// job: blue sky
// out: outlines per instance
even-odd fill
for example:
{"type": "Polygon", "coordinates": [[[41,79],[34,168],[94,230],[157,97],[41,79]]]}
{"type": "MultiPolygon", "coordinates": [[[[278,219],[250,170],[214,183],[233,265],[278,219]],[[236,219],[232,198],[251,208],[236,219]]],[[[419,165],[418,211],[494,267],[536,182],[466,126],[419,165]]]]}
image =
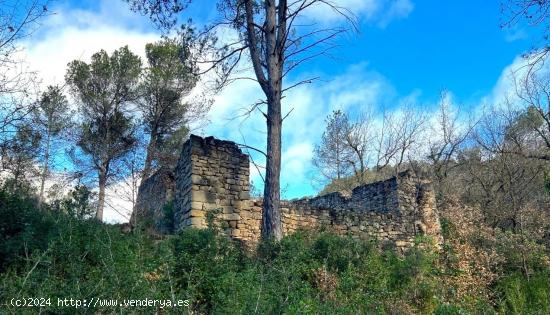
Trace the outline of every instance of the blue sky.
{"type": "MultiPolygon", "coordinates": [[[[531,30],[517,26],[512,29],[501,29],[500,1],[370,0],[333,0],[352,9],[360,21],[358,34],[349,34],[339,40],[340,47],[332,51],[334,59],[320,58],[295,71],[288,82],[312,75],[321,75],[322,80],[294,90],[286,97],[283,105],[286,110],[295,109],[284,124],[283,151],[283,196],[291,198],[315,194],[319,188],[311,184],[314,172],[310,162],[314,145],[318,142],[324,126],[324,119],[332,110],[341,108],[350,112],[360,111],[362,107],[368,106],[378,111],[395,108],[404,103],[412,103],[431,109],[435,108],[442,88],[451,92],[453,104],[469,111],[476,111],[483,103],[497,102],[508,89],[507,72],[519,64],[521,54],[527,51],[538,40],[531,30]]],[[[159,35],[147,18],[129,11],[127,4],[121,1],[59,1],[54,3],[50,10],[56,13],[45,20],[39,31],[25,41],[26,53],[31,66],[37,69],[46,84],[63,82],[64,66],[73,59],[89,60],[89,56],[101,48],[111,51],[125,44],[142,56],[145,43],[158,39],[159,35]]],[[[254,82],[239,81],[215,96],[208,125],[196,126],[195,132],[202,135],[210,135],[263,148],[265,144],[264,122],[258,114],[243,122],[230,120],[242,108],[261,97],[261,92],[254,82]]],[[[214,1],[195,1],[186,15],[203,24],[215,16],[214,1]]],[[[319,9],[311,13],[311,18],[325,25],[343,22],[325,10],[319,9]]],[[[253,174],[253,179],[257,184],[260,178],[253,174]]]]}

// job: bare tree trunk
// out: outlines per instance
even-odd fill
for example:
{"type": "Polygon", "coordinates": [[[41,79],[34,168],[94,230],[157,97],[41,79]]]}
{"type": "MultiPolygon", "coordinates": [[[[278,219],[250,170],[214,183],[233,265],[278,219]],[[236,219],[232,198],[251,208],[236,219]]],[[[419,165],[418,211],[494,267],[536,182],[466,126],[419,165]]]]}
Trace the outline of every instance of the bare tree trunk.
{"type": "Polygon", "coordinates": [[[354,169],[355,174],[359,181],[359,184],[365,184],[364,175],[365,177],[365,170],[364,153],[356,146],[350,145],[348,144],[352,149],[356,156],[359,163],[359,171],[357,171],[357,169],[355,165],[355,163],[353,163],[354,169]]]}
{"type": "Polygon", "coordinates": [[[264,190],[263,210],[264,212],[263,217],[262,236],[265,238],[273,237],[276,241],[282,239],[282,226],[280,208],[280,182],[281,160],[281,133],[282,129],[281,116],[281,107],[280,98],[270,100],[271,105],[268,110],[267,127],[268,132],[267,145],[267,152],[266,175],[264,190]]]}
{"type": "MultiPolygon", "coordinates": [[[[277,34],[277,15],[276,4],[274,0],[265,0],[266,21],[265,25],[266,35],[266,46],[267,76],[268,84],[264,91],[267,97],[267,113],[266,117],[268,134],[267,137],[267,148],[266,177],[264,189],[262,232],[263,238],[272,238],[277,241],[282,238],[282,226],[280,208],[280,182],[281,160],[282,120],[281,108],[282,78],[282,73],[283,59],[281,54],[282,50],[278,45],[278,36],[284,36],[284,30],[286,30],[286,24],[284,16],[285,12],[280,12],[279,23],[281,28],[277,34]]],[[[283,1],[279,4],[282,11],[286,11],[286,1],[283,1]]],[[[250,6],[247,6],[247,13],[250,13],[250,6]]]]}
{"type": "Polygon", "coordinates": [[[52,131],[48,130],[46,147],[45,150],[44,159],[44,163],[42,172],[41,177],[40,191],[39,200],[39,208],[42,209],[42,206],[44,202],[44,200],[45,182],[49,171],[49,160],[50,150],[51,132],[52,131]]]}
{"type": "Polygon", "coordinates": [[[146,158],[144,163],[144,167],[142,171],[141,178],[142,176],[142,181],[146,179],[150,176],[152,164],[153,159],[155,154],[157,141],[157,133],[156,131],[152,131],[150,137],[149,143],[147,149],[146,158]]]}
{"type": "Polygon", "coordinates": [[[99,186],[98,203],[98,207],[96,213],[96,219],[100,221],[104,220],[103,219],[103,215],[105,200],[105,194],[107,178],[105,170],[100,170],[99,173],[99,186]]]}

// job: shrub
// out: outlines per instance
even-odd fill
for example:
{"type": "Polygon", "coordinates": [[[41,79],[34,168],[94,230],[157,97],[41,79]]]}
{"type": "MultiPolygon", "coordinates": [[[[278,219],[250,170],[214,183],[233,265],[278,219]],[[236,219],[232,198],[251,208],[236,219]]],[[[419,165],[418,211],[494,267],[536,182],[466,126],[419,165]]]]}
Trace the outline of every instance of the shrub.
{"type": "Polygon", "coordinates": [[[550,270],[535,274],[528,278],[519,273],[512,274],[503,278],[496,286],[501,296],[500,310],[504,313],[509,314],[550,314],[550,270]]]}
{"type": "MultiPolygon", "coordinates": [[[[503,233],[486,228],[473,209],[456,208],[448,210],[443,224],[445,243],[441,252],[432,252],[426,243],[430,239],[418,238],[414,247],[402,255],[392,251],[383,251],[377,242],[336,235],[323,231],[310,232],[302,231],[286,236],[280,242],[262,241],[254,252],[242,250],[237,243],[218,233],[216,224],[211,223],[208,229],[187,229],[176,235],[158,239],[137,228],[130,234],[121,233],[119,227],[103,224],[80,213],[90,205],[87,201],[62,202],[39,210],[35,199],[28,192],[0,190],[0,215],[6,219],[0,222],[0,300],[5,301],[14,296],[47,296],[54,300],[58,298],[153,299],[169,299],[190,300],[190,309],[154,309],[165,314],[196,313],[239,314],[259,313],[264,314],[373,314],[493,314],[497,312],[515,314],[550,314],[550,265],[546,248],[521,234],[503,233]]],[[[115,313],[153,311],[149,309],[130,310],[119,305],[115,307],[87,308],[90,313],[115,313]]],[[[57,314],[74,314],[75,308],[53,306],[45,311],[57,314]]],[[[2,313],[19,314],[28,310],[6,306],[2,313]]]]}
{"type": "Polygon", "coordinates": [[[245,261],[240,250],[229,240],[216,234],[214,230],[210,229],[198,229],[190,228],[183,231],[173,240],[175,256],[175,263],[173,271],[175,278],[175,283],[188,300],[193,301],[193,306],[197,311],[210,313],[211,312],[218,297],[225,296],[224,288],[224,283],[228,281],[224,278],[231,277],[243,268],[238,264],[245,261]]]}
{"type": "Polygon", "coordinates": [[[36,251],[45,251],[51,238],[51,230],[54,226],[55,222],[52,217],[44,215],[38,211],[36,199],[28,196],[19,192],[13,193],[9,193],[4,189],[0,189],[0,223],[0,272],[4,271],[10,265],[20,268],[23,262],[36,251]]]}

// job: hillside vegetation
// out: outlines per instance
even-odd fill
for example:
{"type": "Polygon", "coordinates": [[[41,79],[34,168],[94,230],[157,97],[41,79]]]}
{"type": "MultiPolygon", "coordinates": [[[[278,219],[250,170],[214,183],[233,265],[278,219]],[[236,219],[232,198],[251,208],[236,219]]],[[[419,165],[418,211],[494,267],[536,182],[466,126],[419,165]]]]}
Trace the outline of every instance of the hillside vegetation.
{"type": "Polygon", "coordinates": [[[326,231],[300,232],[286,237],[279,243],[263,242],[255,250],[247,251],[210,228],[202,230],[189,229],[177,235],[156,239],[137,228],[129,233],[123,233],[120,227],[98,223],[88,212],[88,196],[85,189],[75,190],[65,199],[38,210],[36,196],[24,190],[11,190],[4,187],[0,192],[0,298],[3,304],[13,298],[32,297],[50,299],[51,305],[42,308],[1,306],[2,314],[35,314],[39,312],[55,314],[109,314],[122,313],[201,314],[205,313],[228,314],[522,314],[550,314],[550,261],[547,248],[521,235],[497,230],[484,225],[474,210],[450,201],[444,212],[443,227],[445,241],[441,251],[434,251],[429,239],[417,239],[417,245],[403,256],[379,249],[375,240],[365,241],[334,235],[326,231]],[[119,306],[74,307],[58,305],[58,298],[119,300],[130,299],[188,300],[189,307],[139,307],[119,306]]]}

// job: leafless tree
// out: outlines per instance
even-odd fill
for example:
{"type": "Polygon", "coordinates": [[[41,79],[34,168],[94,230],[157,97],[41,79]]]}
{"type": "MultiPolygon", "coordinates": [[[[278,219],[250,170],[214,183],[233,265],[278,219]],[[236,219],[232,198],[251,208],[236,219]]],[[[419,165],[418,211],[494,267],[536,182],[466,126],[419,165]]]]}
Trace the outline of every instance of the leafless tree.
{"type": "Polygon", "coordinates": [[[349,161],[353,168],[354,174],[358,185],[365,184],[366,182],[366,173],[368,169],[370,161],[371,148],[374,142],[375,136],[375,117],[373,111],[362,111],[356,119],[352,121],[346,133],[346,144],[350,152],[351,157],[349,161]]]}
{"type": "Polygon", "coordinates": [[[48,1],[35,0],[29,1],[20,0],[22,1],[0,1],[0,135],[4,140],[7,133],[13,134],[15,132],[14,127],[24,119],[32,111],[32,105],[34,105],[32,91],[35,87],[35,79],[24,62],[18,55],[20,49],[17,44],[21,40],[31,35],[39,25],[39,20],[48,14],[48,1]]]}
{"type": "MultiPolygon", "coordinates": [[[[139,187],[142,180],[142,173],[144,162],[143,146],[138,145],[133,147],[131,151],[125,156],[123,158],[121,162],[117,167],[116,174],[118,174],[116,188],[112,188],[112,198],[119,199],[129,204],[128,213],[121,213],[119,208],[117,212],[122,216],[129,219],[129,213],[135,209],[139,187]]],[[[116,207],[112,207],[116,211],[116,207]]]]}
{"type": "Polygon", "coordinates": [[[501,5],[501,10],[503,15],[503,19],[501,25],[502,28],[513,28],[524,25],[524,24],[540,31],[539,43],[535,43],[531,51],[525,54],[525,57],[528,62],[526,66],[530,69],[535,68],[546,59],[550,49],[549,41],[550,29],[550,2],[545,0],[502,0],[501,5]]]}
{"type": "Polygon", "coordinates": [[[34,130],[30,124],[22,124],[18,126],[14,136],[7,141],[3,141],[0,145],[0,150],[2,154],[2,171],[7,173],[12,188],[17,189],[30,184],[29,180],[35,177],[37,173],[36,161],[39,154],[40,142],[40,135],[34,130]]]}
{"type": "Polygon", "coordinates": [[[37,88],[35,79],[24,62],[19,56],[20,49],[17,45],[19,41],[28,36],[38,27],[39,20],[47,14],[47,1],[32,0],[34,1],[0,1],[0,140],[1,158],[0,171],[6,171],[14,174],[15,182],[19,181],[23,173],[34,168],[32,164],[36,155],[36,138],[32,129],[25,120],[36,105],[33,93],[37,88]]]}
{"type": "Polygon", "coordinates": [[[327,124],[320,143],[315,146],[314,153],[313,164],[319,172],[322,177],[319,182],[325,186],[322,192],[330,192],[334,191],[349,192],[354,188],[362,184],[367,183],[369,166],[375,134],[375,117],[372,111],[364,111],[357,115],[356,119],[350,119],[347,114],[338,109],[326,118],[327,124]]]}
{"type": "Polygon", "coordinates": [[[314,163],[329,182],[328,186],[322,192],[341,191],[348,191],[360,185],[368,183],[374,179],[396,174],[407,164],[420,157],[417,151],[423,144],[422,134],[426,126],[427,116],[419,109],[409,105],[391,112],[385,112],[379,121],[372,111],[364,111],[358,114],[355,119],[350,119],[346,114],[339,111],[334,113],[328,121],[327,127],[320,144],[316,147],[314,163]],[[327,173],[326,170],[333,171],[327,173]]]}
{"type": "Polygon", "coordinates": [[[516,78],[516,94],[520,101],[520,109],[512,114],[514,121],[514,125],[507,129],[507,138],[515,144],[516,148],[515,152],[529,158],[539,159],[546,161],[550,161],[550,79],[547,72],[542,68],[537,71],[529,71],[523,76],[516,78]]]}
{"type": "Polygon", "coordinates": [[[468,137],[472,128],[472,124],[468,124],[461,127],[459,121],[459,115],[458,111],[452,108],[452,105],[448,99],[448,92],[442,91],[440,99],[437,120],[437,124],[431,127],[431,133],[435,136],[428,140],[429,150],[428,155],[428,159],[431,164],[435,178],[439,183],[448,176],[450,170],[456,166],[456,159],[462,144],[464,144],[468,137]]]}
{"type": "Polygon", "coordinates": [[[506,108],[491,107],[487,109],[471,133],[477,145],[461,154],[462,163],[467,172],[466,180],[467,202],[480,204],[486,213],[489,221],[494,227],[509,228],[516,232],[521,232],[521,212],[527,204],[545,204],[545,197],[543,186],[545,162],[541,160],[528,158],[514,152],[517,144],[508,137],[510,130],[516,128],[516,122],[520,122],[522,118],[513,114],[514,112],[506,108]]]}
{"type": "Polygon", "coordinates": [[[544,161],[550,161],[550,82],[547,72],[539,71],[529,72],[520,76],[514,76],[515,88],[515,95],[507,97],[500,105],[487,108],[483,118],[490,116],[492,125],[499,123],[498,128],[492,127],[491,132],[477,133],[475,138],[482,147],[494,153],[504,153],[544,161]]]}
{"type": "Polygon", "coordinates": [[[409,155],[417,144],[419,144],[420,136],[425,127],[426,119],[426,115],[412,105],[408,105],[395,112],[384,113],[381,126],[376,137],[377,148],[376,149],[376,170],[380,171],[389,166],[393,166],[396,173],[400,171],[401,166],[409,159],[409,155]]]}
{"type": "Polygon", "coordinates": [[[56,86],[49,86],[45,92],[43,92],[38,103],[32,114],[32,120],[34,127],[41,137],[40,141],[41,151],[39,162],[41,162],[40,179],[40,183],[39,202],[41,206],[44,201],[46,181],[50,175],[52,163],[56,158],[56,154],[60,151],[59,148],[62,133],[71,124],[71,115],[66,98],[63,93],[60,87],[56,86]]]}
{"type": "MultiPolygon", "coordinates": [[[[256,109],[260,110],[266,119],[267,131],[267,155],[263,205],[262,235],[279,240],[282,236],[282,228],[280,208],[280,184],[282,123],[287,114],[282,113],[281,102],[284,92],[301,84],[312,82],[313,77],[285,86],[284,81],[293,70],[310,60],[323,55],[336,46],[334,39],[347,31],[349,27],[333,26],[321,26],[307,18],[307,14],[314,6],[321,6],[330,11],[340,15],[355,27],[354,17],[348,9],[340,7],[329,1],[321,0],[299,0],[295,1],[277,0],[254,1],[250,0],[220,0],[218,4],[220,20],[193,37],[202,58],[201,62],[207,65],[205,71],[215,70],[219,77],[218,83],[223,86],[238,78],[251,79],[258,83],[265,96],[265,100],[257,103],[251,111],[256,109]],[[236,39],[223,42],[211,39],[219,30],[231,28],[237,32],[236,39]],[[251,65],[254,76],[244,76],[232,75],[246,58],[251,65]],[[266,110],[261,110],[265,104],[266,110]]],[[[135,9],[137,3],[150,8],[151,1],[137,0],[131,2],[135,9]]],[[[181,10],[185,7],[186,1],[179,1],[181,10]]],[[[163,1],[153,1],[158,8],[163,1]]],[[[143,9],[137,9],[145,14],[143,9]]],[[[170,11],[165,11],[169,17],[170,11]]]]}

